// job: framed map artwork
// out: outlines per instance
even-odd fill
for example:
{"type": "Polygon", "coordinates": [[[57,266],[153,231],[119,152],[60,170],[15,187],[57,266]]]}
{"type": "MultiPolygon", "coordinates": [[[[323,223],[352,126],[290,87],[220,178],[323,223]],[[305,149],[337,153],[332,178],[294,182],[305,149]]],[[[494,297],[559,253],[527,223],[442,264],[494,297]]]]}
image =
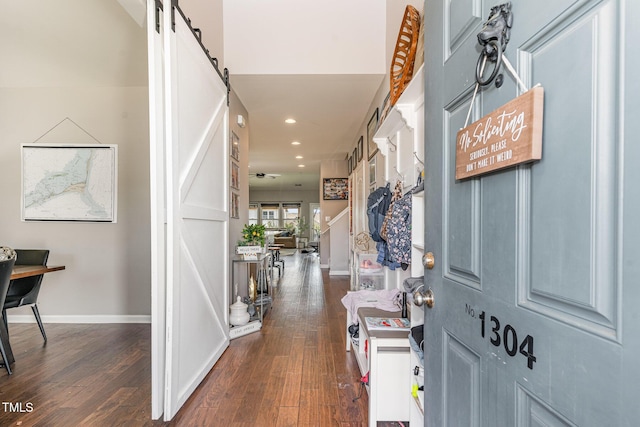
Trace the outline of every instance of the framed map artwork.
{"type": "Polygon", "coordinates": [[[117,182],[117,145],[92,144],[88,145],[46,144],[22,144],[22,193],[21,197],[22,221],[65,221],[116,222],[117,182]]]}

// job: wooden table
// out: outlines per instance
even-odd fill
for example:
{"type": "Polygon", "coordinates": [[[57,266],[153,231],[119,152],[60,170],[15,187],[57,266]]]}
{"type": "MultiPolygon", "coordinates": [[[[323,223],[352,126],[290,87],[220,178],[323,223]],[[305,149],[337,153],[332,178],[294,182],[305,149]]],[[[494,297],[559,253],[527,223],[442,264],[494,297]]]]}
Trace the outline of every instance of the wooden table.
{"type": "MultiPolygon", "coordinates": [[[[14,265],[10,279],[13,280],[37,275],[57,271],[64,270],[65,266],[21,265],[14,265]]],[[[0,362],[0,366],[4,365],[4,363],[8,362],[9,366],[15,362],[15,359],[10,344],[8,332],[5,327],[4,322],[0,320],[0,338],[3,342],[7,358],[7,361],[0,362]]]]}
{"type": "Polygon", "coordinates": [[[14,265],[10,279],[13,280],[23,278],[56,271],[64,270],[66,266],[53,266],[31,265],[14,265]]]}

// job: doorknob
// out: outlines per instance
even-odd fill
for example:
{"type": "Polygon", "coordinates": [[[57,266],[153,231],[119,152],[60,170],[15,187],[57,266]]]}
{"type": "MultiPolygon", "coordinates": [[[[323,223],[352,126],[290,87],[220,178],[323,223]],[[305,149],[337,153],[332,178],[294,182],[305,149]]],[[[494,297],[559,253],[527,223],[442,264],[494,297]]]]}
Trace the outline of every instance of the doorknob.
{"type": "Polygon", "coordinates": [[[433,268],[435,264],[435,260],[434,256],[432,252],[428,252],[423,255],[422,260],[423,266],[427,268],[428,269],[433,269],[433,268]]]}
{"type": "Polygon", "coordinates": [[[413,294],[414,302],[417,306],[421,306],[424,304],[426,304],[428,308],[432,308],[435,303],[433,290],[429,289],[426,291],[422,291],[416,290],[413,294]]]}

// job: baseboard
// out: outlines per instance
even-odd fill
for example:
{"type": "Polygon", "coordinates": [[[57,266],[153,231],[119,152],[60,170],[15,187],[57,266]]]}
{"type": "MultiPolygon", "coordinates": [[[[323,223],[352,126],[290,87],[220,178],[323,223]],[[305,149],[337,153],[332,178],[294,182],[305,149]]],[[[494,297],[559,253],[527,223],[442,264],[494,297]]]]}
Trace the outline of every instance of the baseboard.
{"type": "Polygon", "coordinates": [[[349,271],[331,270],[329,273],[330,276],[349,276],[350,274],[350,272],[349,271]]]}
{"type": "Polygon", "coordinates": [[[328,264],[320,264],[320,268],[322,269],[326,269],[330,267],[329,266],[328,264]]]}
{"type": "MultiPolygon", "coordinates": [[[[83,324],[132,323],[151,323],[151,315],[41,315],[43,323],[54,323],[83,324]]],[[[34,315],[12,315],[8,314],[7,319],[9,323],[35,323],[36,321],[34,315]]]]}

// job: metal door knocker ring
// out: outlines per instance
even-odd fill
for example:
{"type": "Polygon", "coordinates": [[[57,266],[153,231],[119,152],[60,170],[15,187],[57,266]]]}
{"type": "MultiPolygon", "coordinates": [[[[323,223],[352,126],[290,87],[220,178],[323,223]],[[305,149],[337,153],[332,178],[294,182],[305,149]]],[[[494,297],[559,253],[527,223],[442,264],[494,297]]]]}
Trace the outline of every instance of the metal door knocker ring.
{"type": "Polygon", "coordinates": [[[502,51],[500,43],[498,40],[490,40],[485,46],[479,55],[476,67],[476,81],[480,86],[485,86],[491,83],[499,72],[502,61],[502,51]],[[495,66],[489,77],[483,80],[484,69],[487,61],[491,62],[495,62],[495,66]]]}
{"type": "Polygon", "coordinates": [[[503,53],[506,48],[510,38],[510,32],[513,22],[513,16],[511,10],[511,2],[507,2],[491,8],[490,15],[482,29],[477,35],[478,42],[483,48],[478,59],[476,67],[476,81],[479,85],[484,86],[488,85],[494,80],[498,73],[502,62],[503,53]],[[484,69],[487,61],[495,62],[495,66],[488,79],[483,79],[484,69]]]}

